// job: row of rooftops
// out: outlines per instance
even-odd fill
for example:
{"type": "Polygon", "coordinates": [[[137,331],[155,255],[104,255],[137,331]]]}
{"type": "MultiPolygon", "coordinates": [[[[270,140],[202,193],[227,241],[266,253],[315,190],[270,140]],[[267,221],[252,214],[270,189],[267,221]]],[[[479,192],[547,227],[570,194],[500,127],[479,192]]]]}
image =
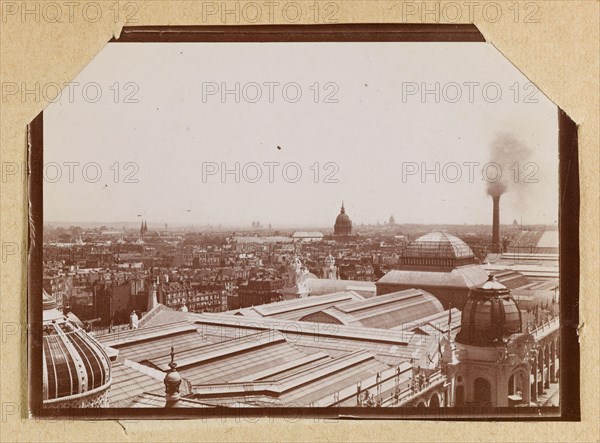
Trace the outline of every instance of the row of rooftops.
{"type": "Polygon", "coordinates": [[[455,309],[450,315],[437,304],[424,315],[405,317],[403,328],[400,312],[394,328],[381,322],[379,329],[359,324],[326,324],[300,320],[314,313],[334,308],[345,314],[375,318],[383,314],[378,309],[414,305],[429,306],[431,296],[423,291],[410,290],[374,298],[365,298],[351,291],[279,302],[222,314],[199,314],[174,311],[161,307],[142,329],[113,333],[98,338],[113,361],[113,389],[108,393],[112,407],[163,407],[158,404],[165,387],[157,380],[169,370],[170,348],[175,347],[178,372],[184,380],[185,402],[178,405],[187,407],[228,406],[298,406],[342,404],[356,404],[356,386],[374,390],[378,384],[391,391],[398,383],[410,383],[413,365],[429,366],[435,359],[439,336],[448,332],[441,324],[443,318],[455,318],[449,324],[453,336],[460,325],[455,319],[460,316],[455,309]]]}
{"type": "MultiPolygon", "coordinates": [[[[114,389],[109,393],[113,405],[123,407],[155,407],[164,389],[156,378],[169,371],[171,346],[176,349],[178,370],[184,382],[185,403],[188,407],[227,406],[300,406],[342,404],[352,405],[356,398],[356,386],[398,389],[398,381],[391,382],[396,371],[402,372],[401,383],[410,382],[409,371],[400,368],[419,366],[432,369],[438,363],[440,337],[455,337],[461,326],[461,312],[455,308],[445,310],[435,296],[421,289],[408,289],[374,297],[365,297],[353,290],[344,290],[328,294],[284,301],[218,314],[202,314],[173,311],[159,306],[142,329],[116,333],[99,337],[114,365],[114,389]]],[[[508,287],[525,293],[538,290],[547,293],[552,290],[552,282],[531,280],[514,271],[504,269],[496,275],[508,287]]]]}
{"type": "MultiPolygon", "coordinates": [[[[355,385],[366,386],[376,377],[379,388],[381,378],[388,382],[401,373],[404,381],[409,380],[408,369],[417,366],[434,368],[437,363],[440,338],[455,336],[461,327],[460,312],[455,308],[445,310],[437,297],[422,289],[407,289],[373,297],[376,283],[310,278],[306,285],[314,285],[310,297],[269,304],[221,314],[201,314],[173,311],[159,305],[140,321],[141,329],[118,332],[98,337],[113,365],[113,387],[109,392],[111,406],[138,407],[154,405],[165,390],[160,378],[167,373],[182,379],[181,394],[185,397],[184,402],[202,407],[233,404],[251,406],[272,404],[301,406],[338,404],[353,399],[355,385]],[[177,374],[174,375],[174,348],[177,354],[177,374]],[[320,289],[324,295],[314,296],[320,289]],[[340,289],[332,293],[333,286],[340,289]]],[[[462,287],[474,287],[486,272],[480,265],[459,266],[448,272],[402,270],[389,272],[376,285],[408,281],[418,287],[419,278],[431,285],[451,287],[453,282],[462,287]]],[[[512,270],[501,269],[494,272],[508,287],[521,292],[525,298],[554,289],[547,282],[533,281],[512,270]]],[[[452,255],[463,251],[446,236],[452,255]]],[[[491,277],[486,285],[500,285],[491,277]]]]}
{"type": "Polygon", "coordinates": [[[303,321],[373,327],[380,329],[388,329],[444,311],[442,306],[436,297],[424,290],[410,289],[370,298],[366,298],[353,291],[344,291],[316,297],[312,296],[304,299],[296,299],[232,311],[233,315],[255,318],[273,318],[303,321]]]}
{"type": "Polygon", "coordinates": [[[192,397],[203,404],[231,406],[232,403],[244,403],[256,406],[268,404],[306,406],[317,403],[321,405],[327,397],[331,403],[338,392],[350,387],[351,395],[355,394],[357,382],[367,387],[366,379],[373,378],[376,373],[388,373],[388,379],[398,366],[403,364],[404,372],[411,366],[407,363],[417,349],[409,343],[407,333],[378,330],[369,339],[354,328],[346,328],[337,335],[324,333],[299,322],[243,321],[233,316],[221,315],[193,315],[187,320],[160,331],[160,326],[152,327],[153,331],[134,331],[126,337],[99,337],[104,345],[119,350],[113,364],[113,388],[109,393],[110,406],[129,407],[145,402],[148,395],[161,395],[163,387],[159,379],[168,368],[170,346],[177,348],[178,371],[186,382],[182,386],[191,386],[192,397]],[[400,358],[397,355],[397,347],[410,347],[411,351],[400,358]],[[184,328],[186,322],[192,329],[184,328]]]}
{"type": "MultiPolygon", "coordinates": [[[[175,347],[185,404],[190,407],[225,406],[297,406],[353,404],[358,386],[388,390],[410,381],[413,366],[434,368],[438,362],[440,337],[454,337],[461,328],[461,313],[456,307],[445,310],[436,297],[422,289],[406,289],[375,297],[375,282],[307,279],[311,296],[217,314],[199,314],[157,309],[141,329],[99,337],[114,363],[115,390],[109,394],[114,405],[124,407],[156,406],[164,388],[157,379],[172,367],[174,357],[168,351],[175,347]]],[[[402,270],[389,272],[376,285],[409,281],[418,287],[419,278],[429,286],[477,287],[484,277],[490,285],[487,272],[481,265],[457,266],[448,272],[402,270]]],[[[532,298],[536,291],[547,293],[557,281],[536,281],[514,270],[494,269],[497,278],[508,288],[523,294],[523,299],[532,298]]],[[[459,245],[451,251],[460,255],[463,251],[459,245]]]]}

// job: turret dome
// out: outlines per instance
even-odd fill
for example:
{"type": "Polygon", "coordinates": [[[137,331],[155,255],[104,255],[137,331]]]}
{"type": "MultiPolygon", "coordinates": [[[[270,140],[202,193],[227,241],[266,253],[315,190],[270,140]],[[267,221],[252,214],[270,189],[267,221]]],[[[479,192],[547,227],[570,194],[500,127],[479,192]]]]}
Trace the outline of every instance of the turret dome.
{"type": "Polygon", "coordinates": [[[109,358],[100,344],[75,322],[58,312],[54,299],[44,291],[42,295],[43,301],[43,355],[42,359],[43,367],[43,402],[45,407],[71,408],[78,407],[107,407],[107,392],[111,382],[111,367],[109,358]]]}
{"type": "Polygon", "coordinates": [[[490,275],[489,279],[472,291],[462,311],[461,330],[457,336],[456,341],[461,344],[479,346],[496,346],[513,334],[522,332],[522,324],[521,313],[509,290],[490,275]]]}

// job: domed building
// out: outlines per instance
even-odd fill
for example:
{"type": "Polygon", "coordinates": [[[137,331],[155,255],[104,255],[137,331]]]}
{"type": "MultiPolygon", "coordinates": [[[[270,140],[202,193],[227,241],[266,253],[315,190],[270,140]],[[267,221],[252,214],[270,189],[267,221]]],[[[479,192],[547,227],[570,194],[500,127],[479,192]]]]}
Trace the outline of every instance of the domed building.
{"type": "Polygon", "coordinates": [[[55,299],[43,291],[43,395],[43,406],[50,408],[73,408],[108,407],[107,393],[111,383],[111,366],[109,358],[100,344],[88,334],[74,321],[57,310],[55,299]]]}
{"type": "Polygon", "coordinates": [[[339,236],[347,236],[352,235],[352,222],[347,214],[346,215],[345,208],[343,202],[342,203],[340,213],[337,217],[335,222],[334,229],[334,235],[339,236]]]}
{"type": "Polygon", "coordinates": [[[482,267],[476,264],[474,253],[466,243],[457,237],[448,233],[438,231],[434,231],[418,238],[409,244],[400,258],[399,269],[390,271],[376,282],[377,290],[377,296],[406,289],[417,288],[423,289],[437,297],[446,310],[452,307],[462,309],[473,289],[487,281],[488,275],[482,267]]]}
{"type": "Polygon", "coordinates": [[[408,245],[401,258],[401,263],[405,269],[412,268],[418,269],[429,268],[435,269],[446,268],[453,268],[457,266],[466,265],[475,263],[475,256],[471,248],[463,241],[459,238],[446,232],[434,231],[418,238],[408,245]]]}
{"type": "Polygon", "coordinates": [[[473,290],[462,312],[461,329],[454,343],[446,341],[443,353],[443,362],[450,385],[449,405],[458,407],[466,405],[504,407],[511,405],[529,405],[533,387],[529,376],[535,363],[535,339],[530,333],[523,333],[523,327],[521,313],[509,290],[490,276],[487,281],[473,290]]]}

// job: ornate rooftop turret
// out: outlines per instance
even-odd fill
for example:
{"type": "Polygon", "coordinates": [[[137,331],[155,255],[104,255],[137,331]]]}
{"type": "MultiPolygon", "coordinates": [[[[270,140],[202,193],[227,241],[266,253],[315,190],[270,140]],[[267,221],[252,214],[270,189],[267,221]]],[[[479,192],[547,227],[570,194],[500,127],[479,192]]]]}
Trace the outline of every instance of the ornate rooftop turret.
{"type": "Polygon", "coordinates": [[[157,277],[150,290],[149,294],[147,310],[149,312],[153,309],[158,305],[157,296],[157,287],[159,278],[157,277]]]}
{"type": "Polygon", "coordinates": [[[494,276],[490,275],[487,281],[472,291],[462,311],[461,330],[456,339],[457,343],[484,347],[497,346],[513,334],[522,332],[522,324],[521,313],[508,288],[497,281],[494,276]]]}
{"type": "Polygon", "coordinates": [[[324,261],[324,266],[322,270],[322,278],[327,279],[334,279],[332,280],[338,279],[338,275],[337,268],[335,265],[335,259],[331,253],[327,256],[324,261]]]}
{"type": "Polygon", "coordinates": [[[287,276],[287,280],[284,288],[282,292],[284,298],[298,298],[307,296],[309,291],[306,285],[306,280],[309,276],[309,272],[297,255],[290,260],[288,265],[287,276]]]}
{"type": "Polygon", "coordinates": [[[325,266],[335,266],[335,259],[330,252],[328,256],[325,259],[325,266]]]}

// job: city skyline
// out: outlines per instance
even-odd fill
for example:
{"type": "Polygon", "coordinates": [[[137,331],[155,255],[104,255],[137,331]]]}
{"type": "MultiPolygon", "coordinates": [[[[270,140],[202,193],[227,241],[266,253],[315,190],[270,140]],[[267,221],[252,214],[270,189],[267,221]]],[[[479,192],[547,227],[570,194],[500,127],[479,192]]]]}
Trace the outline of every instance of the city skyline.
{"type": "MultiPolygon", "coordinates": [[[[259,220],[261,226],[252,226],[251,223],[244,225],[240,223],[236,224],[209,224],[195,223],[189,224],[173,222],[168,222],[148,220],[143,219],[152,228],[158,230],[187,230],[191,229],[200,232],[204,229],[239,230],[247,231],[250,230],[292,230],[301,228],[322,230],[327,231],[333,231],[333,223],[326,225],[277,225],[259,220]],[[163,227],[166,223],[167,227],[163,227]]],[[[72,226],[86,228],[98,228],[104,226],[113,229],[123,228],[128,231],[138,231],[142,220],[136,221],[76,221],[48,220],[43,224],[56,228],[63,228],[72,226]]],[[[451,228],[454,227],[486,227],[491,229],[492,223],[405,223],[397,221],[392,225],[397,227],[410,226],[434,227],[438,226],[451,228]]],[[[516,220],[519,226],[523,226],[524,228],[544,226],[551,229],[555,229],[559,226],[555,224],[533,223],[526,223],[514,218],[512,222],[507,221],[500,224],[503,226],[512,226],[516,220]]],[[[389,225],[389,216],[388,219],[382,219],[371,223],[367,223],[352,221],[355,228],[381,227],[389,225]]]]}
{"type": "Polygon", "coordinates": [[[43,408],[228,408],[411,408],[419,417],[429,411],[471,409],[490,419],[505,408],[558,417],[564,392],[559,369],[566,361],[561,339],[561,273],[560,248],[569,245],[563,225],[560,245],[558,227],[558,128],[560,116],[561,155],[564,151],[562,114],[490,44],[478,43],[273,43],[187,44],[109,44],[75,79],[83,97],[63,96],[43,112],[43,219],[36,213],[35,245],[42,245],[42,381],[43,408]]]}

